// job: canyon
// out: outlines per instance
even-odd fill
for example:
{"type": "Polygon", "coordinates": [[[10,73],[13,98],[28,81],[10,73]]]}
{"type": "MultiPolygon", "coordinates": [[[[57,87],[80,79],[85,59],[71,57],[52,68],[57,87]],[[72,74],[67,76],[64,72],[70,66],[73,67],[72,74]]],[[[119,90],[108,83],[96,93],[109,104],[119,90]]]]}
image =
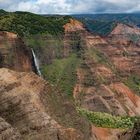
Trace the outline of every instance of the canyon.
{"type": "MultiPolygon", "coordinates": [[[[69,31],[70,36],[75,29],[79,33],[82,41],[84,42],[82,47],[83,51],[81,56],[82,60],[80,67],[77,70],[77,82],[73,92],[73,96],[80,106],[81,107],[94,112],[103,112],[119,116],[139,116],[140,108],[140,104],[139,89],[132,87],[135,77],[139,77],[139,60],[140,62],[139,53],[140,55],[139,39],[140,29],[129,26],[125,24],[117,24],[116,26],[109,35],[103,38],[99,36],[91,34],[85,30],[83,25],[78,23],[73,25],[73,21],[72,23],[73,27],[71,31],[69,31]],[[136,42],[135,37],[137,40],[136,42]]],[[[130,139],[122,136],[120,130],[105,129],[93,126],[93,133],[96,135],[97,139],[106,140],[115,139],[130,139]],[[104,132],[103,136],[99,134],[104,132]]],[[[69,26],[66,31],[68,35],[68,33],[69,26]]]]}
{"type": "MultiPolygon", "coordinates": [[[[118,23],[108,35],[103,37],[90,33],[82,22],[70,17],[69,22],[63,25],[64,31],[64,35],[61,41],[61,38],[57,39],[64,43],[62,48],[49,49],[39,46],[33,48],[27,45],[24,38],[20,37],[15,33],[4,31],[0,31],[0,140],[74,140],[134,140],[139,138],[139,129],[140,125],[138,121],[134,122],[134,124],[112,127],[111,125],[104,127],[98,120],[97,124],[94,119],[92,121],[86,116],[93,113],[101,113],[100,116],[103,117],[110,115],[114,117],[129,117],[128,119],[135,118],[140,116],[140,93],[139,89],[140,85],[140,44],[139,39],[140,33],[140,29],[123,23],[118,23]],[[61,57],[57,57],[57,49],[61,49],[61,57]],[[73,81],[68,85],[66,80],[73,81]],[[51,71],[53,76],[48,77],[48,72],[50,76],[51,71]],[[41,69],[46,67],[46,72],[41,69]],[[60,65],[59,69],[57,69],[56,65],[60,65]],[[78,109],[83,112],[79,114],[78,109]],[[86,115],[80,115],[84,112],[86,115]],[[66,94],[68,91],[69,95],[66,94]]],[[[50,46],[54,43],[46,34],[41,41],[48,41],[50,46]]]]}

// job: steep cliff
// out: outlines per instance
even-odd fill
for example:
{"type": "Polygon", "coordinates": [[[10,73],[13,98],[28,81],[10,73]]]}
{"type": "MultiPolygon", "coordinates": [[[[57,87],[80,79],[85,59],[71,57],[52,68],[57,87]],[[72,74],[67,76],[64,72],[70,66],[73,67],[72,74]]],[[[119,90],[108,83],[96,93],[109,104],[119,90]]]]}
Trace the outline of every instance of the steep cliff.
{"type": "Polygon", "coordinates": [[[81,36],[83,42],[85,42],[83,48],[84,50],[81,57],[82,58],[81,63],[77,71],[77,82],[73,92],[73,96],[80,107],[86,109],[87,111],[81,109],[81,113],[87,116],[88,118],[95,126],[93,126],[93,133],[96,135],[97,139],[105,140],[112,139],[119,140],[121,136],[121,128],[133,128],[135,120],[131,124],[131,119],[136,117],[139,118],[140,114],[140,96],[139,98],[140,93],[139,89],[140,81],[140,75],[139,66],[140,66],[139,59],[140,61],[139,54],[140,54],[139,37],[136,43],[130,36],[136,35],[138,38],[140,31],[139,33],[139,29],[125,25],[119,24],[114,29],[110,35],[104,38],[103,38],[89,34],[83,37],[81,36]],[[106,121],[108,118],[111,122],[111,119],[115,119],[123,121],[119,124],[117,121],[115,123],[106,121]],[[125,116],[130,116],[126,121],[122,118],[125,116]],[[110,127],[108,128],[99,128],[101,127],[110,127]],[[112,129],[110,128],[118,128],[120,129],[112,129]],[[123,40],[126,43],[122,43],[123,40]],[[117,118],[119,116],[123,116],[121,117],[117,118]],[[113,116],[108,115],[112,114],[113,116]]]}
{"type": "Polygon", "coordinates": [[[0,34],[0,67],[4,67],[12,69],[18,71],[25,71],[27,72],[34,71],[33,61],[32,54],[29,48],[27,48],[27,47],[22,40],[22,39],[15,34],[13,33],[1,31],[0,34]]]}
{"type": "Polygon", "coordinates": [[[81,48],[81,44],[82,42],[81,37],[85,35],[87,33],[85,29],[83,24],[77,20],[73,19],[69,19],[71,20],[66,24],[64,26],[64,32],[65,30],[64,39],[64,56],[66,57],[70,56],[68,55],[75,50],[75,51],[79,51],[81,48]]]}

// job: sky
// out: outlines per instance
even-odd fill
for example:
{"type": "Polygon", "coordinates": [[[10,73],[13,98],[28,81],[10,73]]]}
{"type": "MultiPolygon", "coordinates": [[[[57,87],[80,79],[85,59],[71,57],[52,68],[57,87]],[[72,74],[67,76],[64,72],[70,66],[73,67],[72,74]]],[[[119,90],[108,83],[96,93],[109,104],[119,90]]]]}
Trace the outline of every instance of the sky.
{"type": "Polygon", "coordinates": [[[3,9],[7,11],[27,11],[40,14],[86,14],[91,13],[89,14],[96,13],[125,13],[140,12],[140,0],[0,0],[0,9],[3,9]]]}

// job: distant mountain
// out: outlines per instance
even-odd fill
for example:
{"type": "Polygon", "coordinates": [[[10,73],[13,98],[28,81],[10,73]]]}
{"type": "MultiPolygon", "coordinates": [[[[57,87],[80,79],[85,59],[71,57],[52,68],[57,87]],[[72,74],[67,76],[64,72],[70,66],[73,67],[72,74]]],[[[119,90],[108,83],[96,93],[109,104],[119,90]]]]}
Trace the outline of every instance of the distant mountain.
{"type": "Polygon", "coordinates": [[[140,15],[139,13],[136,13],[132,14],[93,14],[79,15],[74,15],[72,16],[82,19],[80,18],[88,19],[97,20],[111,22],[109,21],[114,21],[121,22],[130,23],[139,24],[140,22],[140,15]]]}
{"type": "Polygon", "coordinates": [[[6,13],[7,12],[2,9],[0,9],[0,15],[1,15],[6,13]]]}
{"type": "Polygon", "coordinates": [[[138,13],[134,13],[136,14],[94,14],[78,15],[74,15],[72,16],[80,20],[84,23],[87,28],[87,29],[96,34],[99,34],[104,36],[110,33],[115,25],[119,22],[131,25],[140,27],[140,14],[138,13]]]}

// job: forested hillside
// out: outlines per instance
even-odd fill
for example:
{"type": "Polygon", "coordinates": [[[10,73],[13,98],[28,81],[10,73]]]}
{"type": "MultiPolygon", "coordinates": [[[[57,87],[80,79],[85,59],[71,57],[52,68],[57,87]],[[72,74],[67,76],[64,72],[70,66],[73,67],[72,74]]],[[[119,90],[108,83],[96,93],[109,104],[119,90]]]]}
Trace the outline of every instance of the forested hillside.
{"type": "Polygon", "coordinates": [[[37,34],[47,34],[56,35],[61,34],[64,32],[63,25],[68,22],[70,17],[68,16],[49,16],[47,17],[27,12],[17,12],[11,13],[13,12],[7,12],[3,10],[0,10],[0,30],[8,31],[17,33],[18,34],[21,36],[27,36],[37,34]]]}

